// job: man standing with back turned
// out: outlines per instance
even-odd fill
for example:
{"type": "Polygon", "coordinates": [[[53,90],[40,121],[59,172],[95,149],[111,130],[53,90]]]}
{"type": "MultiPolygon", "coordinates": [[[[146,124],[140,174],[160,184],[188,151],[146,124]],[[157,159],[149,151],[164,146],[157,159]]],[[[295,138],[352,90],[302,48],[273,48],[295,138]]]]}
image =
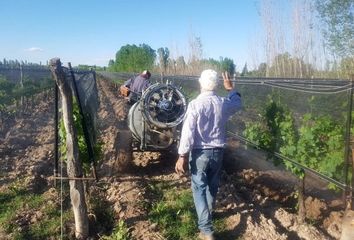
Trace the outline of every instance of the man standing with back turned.
{"type": "Polygon", "coordinates": [[[224,87],[229,93],[226,98],[216,95],[215,91],[217,87],[218,80],[217,73],[213,70],[204,70],[199,79],[201,90],[200,95],[189,103],[182,129],[180,144],[178,150],[179,157],[175,166],[176,173],[184,173],[188,159],[191,178],[191,184],[195,206],[198,217],[198,227],[200,231],[199,239],[213,240],[212,212],[216,199],[221,171],[226,137],[226,122],[233,114],[241,108],[241,98],[239,93],[234,90],[228,73],[222,73],[224,82],[224,87]]]}

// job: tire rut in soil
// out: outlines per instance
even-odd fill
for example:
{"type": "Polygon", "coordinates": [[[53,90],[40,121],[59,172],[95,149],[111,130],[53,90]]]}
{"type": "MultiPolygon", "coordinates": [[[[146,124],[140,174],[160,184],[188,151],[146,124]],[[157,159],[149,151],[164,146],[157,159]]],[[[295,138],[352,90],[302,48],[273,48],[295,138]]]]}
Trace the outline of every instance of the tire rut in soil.
{"type": "Polygon", "coordinates": [[[129,170],[132,162],[131,144],[132,138],[126,122],[127,114],[127,106],[125,102],[125,99],[119,96],[117,91],[113,84],[104,79],[100,78],[98,80],[99,97],[101,102],[99,112],[100,120],[101,140],[104,144],[104,158],[99,174],[105,176],[113,176],[119,173],[129,170]]]}

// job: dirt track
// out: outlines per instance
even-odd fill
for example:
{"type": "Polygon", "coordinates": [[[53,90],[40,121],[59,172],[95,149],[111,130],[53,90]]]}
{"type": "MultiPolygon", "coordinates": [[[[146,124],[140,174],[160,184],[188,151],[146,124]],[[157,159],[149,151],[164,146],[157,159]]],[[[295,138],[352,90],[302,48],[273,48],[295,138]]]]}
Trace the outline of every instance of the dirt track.
{"type": "MultiPolygon", "coordinates": [[[[273,168],[263,172],[242,169],[242,164],[234,164],[238,162],[253,161],[244,156],[241,160],[240,155],[230,154],[227,160],[228,168],[233,170],[227,174],[224,174],[217,205],[217,212],[226,220],[228,227],[226,232],[218,234],[220,239],[236,239],[241,236],[245,239],[333,239],[339,237],[339,232],[334,230],[339,227],[338,222],[334,223],[327,219],[328,224],[324,227],[317,227],[310,225],[301,225],[297,223],[296,214],[285,211],[289,206],[294,204],[291,181],[279,182],[276,178],[281,172],[273,168]],[[333,229],[328,233],[325,228],[333,229]]],[[[127,166],[125,179],[129,179],[129,181],[114,177],[110,180],[120,189],[135,189],[135,194],[130,192],[125,202],[119,203],[115,202],[118,215],[122,215],[132,225],[134,236],[138,239],[156,239],[159,234],[147,226],[151,225],[144,216],[144,211],[133,206],[129,208],[129,201],[134,202],[134,199],[141,199],[145,194],[147,184],[151,181],[158,180],[174,181],[182,187],[189,187],[189,181],[187,177],[181,178],[174,173],[174,164],[176,159],[168,159],[160,154],[146,152],[133,155],[133,165],[127,166]],[[127,204],[125,212],[121,206],[127,204]],[[137,212],[132,211],[134,208],[137,212]]],[[[107,86],[108,82],[100,81],[101,98],[113,99],[114,104],[108,106],[102,105],[100,116],[106,115],[104,108],[114,107],[112,112],[121,117],[122,103],[123,99],[116,95],[117,90],[113,85],[107,86]]],[[[307,204],[314,211],[309,211],[309,216],[323,221],[328,210],[325,203],[317,199],[308,198],[307,204]]],[[[237,151],[238,145],[230,144],[232,152],[237,151]]],[[[113,138],[103,135],[106,142],[113,138]]],[[[118,198],[120,194],[112,190],[118,198]]],[[[340,214],[333,214],[339,219],[340,214]]],[[[110,201],[114,199],[111,194],[110,201]]],[[[281,179],[287,179],[286,175],[281,179]]]]}
{"type": "MultiPolygon", "coordinates": [[[[244,161],[253,162],[251,151],[249,156],[245,155],[229,154],[226,162],[229,171],[223,174],[220,192],[217,203],[217,214],[227,222],[227,231],[218,234],[218,239],[307,239],[311,240],[328,239],[338,239],[340,234],[342,211],[332,211],[331,207],[320,199],[308,198],[307,202],[309,218],[313,219],[314,224],[299,224],[294,213],[289,210],[294,203],[291,182],[281,181],[275,177],[280,173],[276,170],[259,171],[243,168],[242,164],[235,164],[244,161]]],[[[147,185],[154,180],[175,182],[178,187],[189,188],[189,181],[187,177],[182,178],[174,173],[175,157],[150,152],[142,153],[135,153],[130,160],[129,141],[129,132],[126,125],[126,107],[122,98],[118,96],[116,87],[109,82],[99,79],[98,84],[100,103],[99,115],[100,129],[100,139],[104,144],[104,152],[102,161],[98,168],[100,180],[99,184],[106,187],[105,197],[114,209],[116,219],[124,219],[132,231],[134,239],[163,239],[157,228],[148,221],[146,212],[137,202],[148,201],[147,185]]],[[[42,101],[34,107],[30,114],[18,118],[11,123],[9,129],[0,137],[1,183],[0,190],[7,187],[9,182],[18,181],[27,181],[29,187],[36,191],[46,192],[53,183],[47,179],[53,173],[53,144],[54,140],[53,125],[53,103],[49,101],[42,101]]],[[[234,142],[230,145],[232,152],[241,150],[239,145],[234,142]]],[[[94,184],[93,191],[98,189],[94,184]]]]}

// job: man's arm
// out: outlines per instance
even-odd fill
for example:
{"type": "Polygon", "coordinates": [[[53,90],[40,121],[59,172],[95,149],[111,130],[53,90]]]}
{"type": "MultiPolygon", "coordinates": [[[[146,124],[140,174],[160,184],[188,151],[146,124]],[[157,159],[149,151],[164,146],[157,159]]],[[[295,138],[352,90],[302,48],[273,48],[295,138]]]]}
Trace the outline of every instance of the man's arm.
{"type": "Polygon", "coordinates": [[[227,103],[227,111],[230,117],[232,115],[237,111],[240,110],[242,105],[241,99],[241,95],[235,90],[234,89],[233,85],[230,79],[230,76],[228,72],[224,72],[226,73],[222,73],[222,75],[224,82],[224,87],[229,93],[228,95],[226,105],[227,103]]]}
{"type": "Polygon", "coordinates": [[[132,80],[132,78],[129,78],[131,79],[126,80],[123,85],[129,87],[130,87],[132,80]]]}

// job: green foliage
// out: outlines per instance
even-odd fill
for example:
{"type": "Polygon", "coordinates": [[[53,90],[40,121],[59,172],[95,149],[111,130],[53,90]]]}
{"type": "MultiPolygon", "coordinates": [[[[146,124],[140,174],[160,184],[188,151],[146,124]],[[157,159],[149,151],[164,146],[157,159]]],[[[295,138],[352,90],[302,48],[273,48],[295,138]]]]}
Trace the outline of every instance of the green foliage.
{"type": "Polygon", "coordinates": [[[297,160],[301,163],[326,175],[335,179],[343,181],[344,169],[344,130],[343,126],[335,122],[328,116],[322,116],[316,117],[309,114],[306,114],[303,119],[302,125],[299,130],[300,136],[297,148],[297,160]]]}
{"type": "MultiPolygon", "coordinates": [[[[73,114],[74,126],[76,130],[78,143],[79,152],[79,156],[81,161],[82,162],[85,173],[89,173],[90,171],[91,164],[91,160],[88,152],[82,125],[82,117],[79,110],[79,106],[75,100],[73,103],[73,114]]],[[[60,142],[61,140],[60,149],[61,154],[64,158],[66,155],[66,132],[63,119],[61,119],[60,124],[59,130],[60,142]]],[[[93,151],[96,161],[97,161],[101,158],[102,154],[102,147],[103,143],[99,142],[97,142],[97,143],[93,145],[93,151]]]]}
{"type": "Polygon", "coordinates": [[[196,36],[192,36],[189,40],[190,53],[189,64],[193,65],[191,66],[196,66],[195,62],[196,63],[198,62],[202,59],[203,53],[203,47],[202,40],[201,38],[196,36]]]}
{"type": "Polygon", "coordinates": [[[220,59],[219,61],[212,58],[199,60],[204,67],[205,68],[211,68],[219,72],[223,72],[228,71],[232,77],[234,75],[236,66],[232,60],[233,59],[220,57],[220,59]]]}
{"type": "Polygon", "coordinates": [[[94,65],[88,65],[80,64],[76,67],[80,70],[84,70],[89,71],[93,70],[96,71],[105,71],[106,69],[106,67],[102,67],[94,65]]]}
{"type": "Polygon", "coordinates": [[[288,52],[284,52],[286,53],[276,55],[272,61],[272,65],[268,68],[267,78],[272,76],[277,77],[299,77],[303,78],[305,77],[309,78],[313,76],[314,69],[313,68],[310,64],[305,63],[303,60],[296,57],[291,56],[288,52]]]}
{"type": "Polygon", "coordinates": [[[251,77],[266,77],[267,73],[267,69],[268,67],[267,63],[263,63],[265,62],[261,63],[260,63],[257,69],[253,70],[248,72],[248,76],[251,77]]]}
{"type": "Polygon", "coordinates": [[[324,24],[324,35],[327,42],[326,42],[330,49],[337,55],[343,57],[350,56],[350,57],[354,56],[354,46],[353,42],[354,36],[354,16],[353,12],[354,6],[354,0],[316,0],[316,6],[320,16],[320,18],[324,24]]]}
{"type": "Polygon", "coordinates": [[[186,99],[188,100],[186,101],[190,101],[196,98],[200,93],[199,91],[184,91],[186,99]]]}
{"type": "Polygon", "coordinates": [[[343,76],[345,78],[351,78],[351,74],[353,74],[354,72],[354,56],[350,57],[346,57],[341,59],[339,66],[339,71],[342,77],[343,76]]]}
{"type": "Polygon", "coordinates": [[[159,62],[161,70],[163,70],[163,72],[166,72],[167,67],[168,63],[169,55],[170,54],[169,49],[165,47],[166,48],[159,48],[157,51],[159,59],[159,62]]]}
{"type": "MultiPolygon", "coordinates": [[[[300,128],[296,128],[294,118],[290,111],[283,106],[275,102],[272,97],[270,97],[259,122],[250,122],[246,123],[246,129],[243,134],[259,147],[271,153],[268,157],[275,160],[275,164],[279,163],[276,158],[272,157],[272,153],[278,152],[287,157],[303,165],[337,180],[344,181],[344,129],[343,125],[336,123],[330,116],[314,116],[310,114],[305,114],[302,119],[300,128]]],[[[304,171],[287,160],[283,162],[287,169],[288,169],[301,178],[304,176],[304,171]]]]}
{"type": "Polygon", "coordinates": [[[243,77],[247,76],[248,75],[248,71],[247,64],[246,62],[243,68],[240,76],[243,77]]]}
{"type": "MultiPolygon", "coordinates": [[[[90,230],[91,234],[103,233],[107,233],[112,232],[115,224],[115,215],[110,202],[106,198],[106,193],[103,191],[101,189],[105,189],[105,186],[99,186],[102,187],[99,191],[95,191],[95,188],[91,189],[90,194],[86,199],[88,199],[87,205],[89,214],[89,218],[91,219],[90,224],[90,230]]],[[[113,230],[116,231],[117,229],[113,230]]]]}
{"type": "Polygon", "coordinates": [[[40,79],[36,81],[29,80],[26,76],[23,82],[23,87],[19,84],[15,84],[9,81],[4,77],[0,76],[0,111],[7,111],[9,106],[13,105],[17,101],[23,97],[27,97],[27,98],[44,91],[49,89],[53,87],[53,81],[48,78],[40,79]]]}
{"type": "Polygon", "coordinates": [[[250,71],[247,76],[254,77],[290,77],[309,78],[313,76],[315,72],[315,68],[310,64],[306,63],[301,59],[297,57],[291,56],[288,52],[284,52],[275,56],[271,63],[261,63],[256,70],[250,71]]]}
{"type": "Polygon", "coordinates": [[[220,63],[219,61],[212,58],[208,58],[210,59],[201,59],[200,62],[204,69],[205,69],[209,68],[214,69],[218,71],[220,68],[220,63]]]}
{"type": "Polygon", "coordinates": [[[163,235],[168,239],[174,240],[181,239],[193,239],[196,233],[198,232],[196,222],[197,222],[197,218],[195,213],[193,200],[192,195],[189,189],[181,190],[172,189],[170,186],[158,183],[154,185],[150,185],[151,194],[155,195],[156,200],[151,204],[150,209],[149,216],[149,220],[157,224],[160,229],[162,229],[163,235]]]}
{"type": "MultiPolygon", "coordinates": [[[[158,182],[154,182],[153,184],[149,184],[149,193],[153,201],[146,203],[150,221],[157,224],[158,228],[166,239],[176,240],[195,239],[198,232],[197,225],[197,217],[194,205],[192,194],[190,189],[176,188],[174,183],[158,182]]],[[[220,233],[225,230],[226,226],[224,219],[220,218],[212,221],[216,231],[220,233]]]]}
{"type": "Polygon", "coordinates": [[[291,113],[285,107],[278,103],[274,100],[275,96],[270,96],[265,108],[261,116],[260,122],[250,122],[246,123],[246,128],[244,134],[248,139],[255,143],[261,148],[265,150],[269,153],[268,158],[272,159],[276,165],[280,163],[278,158],[274,158],[272,153],[279,152],[282,146],[294,146],[296,143],[296,135],[294,126],[294,122],[291,113]]]}
{"type": "MultiPolygon", "coordinates": [[[[55,237],[59,238],[60,236],[61,214],[59,209],[55,202],[53,201],[48,202],[42,194],[34,194],[27,191],[23,183],[16,181],[10,185],[8,189],[1,192],[0,195],[0,228],[4,230],[12,239],[24,240],[31,239],[49,239],[55,237]],[[30,221],[34,214],[40,212],[40,214],[37,221],[30,221]],[[19,226],[18,221],[22,222],[24,226],[19,226]],[[31,218],[27,219],[29,215],[31,218]]],[[[63,221],[65,222],[72,218],[71,212],[68,208],[64,208],[63,217],[63,221]]]]}
{"type": "Polygon", "coordinates": [[[15,99],[13,92],[15,87],[15,84],[11,83],[12,82],[7,81],[5,77],[0,76],[0,111],[5,111],[8,105],[14,104],[13,103],[15,99]]]}
{"type": "Polygon", "coordinates": [[[233,76],[235,72],[236,65],[234,63],[232,59],[228,58],[226,58],[220,57],[220,71],[225,72],[225,71],[229,72],[231,76],[233,76]]]}
{"type": "Polygon", "coordinates": [[[272,138],[268,129],[264,123],[258,122],[246,122],[246,128],[244,132],[243,131],[244,136],[255,144],[257,148],[263,149],[267,149],[270,145],[272,140],[270,139],[272,138]]]}
{"type": "Polygon", "coordinates": [[[130,235],[129,229],[126,224],[123,220],[119,220],[118,223],[118,224],[114,229],[111,235],[109,236],[103,236],[99,239],[102,240],[128,240],[132,239],[131,234],[130,235]]]}
{"type": "Polygon", "coordinates": [[[112,59],[110,59],[108,65],[108,69],[112,71],[113,70],[114,70],[115,61],[112,59]]]}
{"type": "Polygon", "coordinates": [[[36,63],[33,63],[25,61],[21,61],[21,62],[16,59],[17,60],[8,59],[4,58],[2,62],[0,59],[0,66],[4,67],[2,68],[13,69],[18,69],[20,65],[21,65],[26,68],[46,70],[49,68],[45,65],[42,65],[40,61],[40,64],[36,63]]]}
{"type": "Polygon", "coordinates": [[[152,49],[149,45],[145,44],[141,44],[137,47],[135,44],[131,45],[128,44],[120,48],[120,49],[116,54],[116,58],[113,64],[110,60],[110,70],[114,71],[123,72],[140,72],[145,69],[151,69],[153,68],[156,56],[155,50],[152,49]]]}
{"type": "Polygon", "coordinates": [[[186,63],[183,56],[179,56],[176,61],[177,68],[181,71],[183,72],[186,67],[186,63]]]}

